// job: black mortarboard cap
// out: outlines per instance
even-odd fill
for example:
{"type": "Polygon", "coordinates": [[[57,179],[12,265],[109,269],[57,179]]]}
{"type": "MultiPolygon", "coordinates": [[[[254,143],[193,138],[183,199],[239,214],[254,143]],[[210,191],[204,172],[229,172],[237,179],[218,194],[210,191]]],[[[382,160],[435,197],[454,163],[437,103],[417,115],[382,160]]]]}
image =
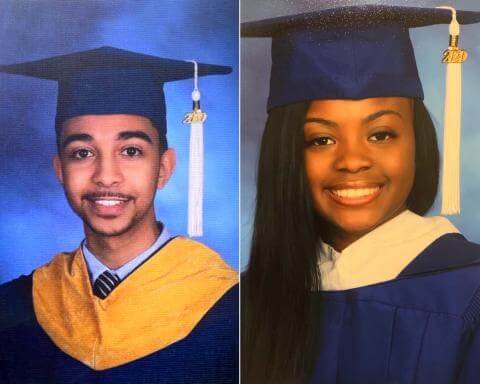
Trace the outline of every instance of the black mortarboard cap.
{"type": "MultiPolygon", "coordinates": [[[[105,46],[101,48],[52,57],[40,60],[9,65],[0,65],[0,72],[4,72],[58,81],[58,94],[56,124],[57,133],[64,121],[72,117],[89,114],[133,114],[151,118],[162,137],[166,132],[166,107],[163,86],[165,82],[194,78],[194,66],[192,62],[162,58],[105,46]]],[[[198,63],[198,75],[200,76],[231,73],[231,67],[198,63]]]]}

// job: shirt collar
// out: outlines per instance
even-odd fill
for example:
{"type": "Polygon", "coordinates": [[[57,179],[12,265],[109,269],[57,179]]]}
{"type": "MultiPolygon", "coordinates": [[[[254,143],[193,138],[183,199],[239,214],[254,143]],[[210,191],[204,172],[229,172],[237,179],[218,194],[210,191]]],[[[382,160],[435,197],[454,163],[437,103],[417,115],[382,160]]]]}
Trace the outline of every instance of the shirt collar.
{"type": "Polygon", "coordinates": [[[428,246],[442,235],[449,233],[459,233],[458,229],[447,219],[443,217],[423,217],[407,210],[376,228],[345,248],[341,253],[325,243],[320,241],[319,250],[319,260],[318,264],[322,283],[321,290],[345,290],[386,281],[396,278],[407,265],[428,246]]]}
{"type": "Polygon", "coordinates": [[[82,241],[82,249],[92,284],[98,277],[102,273],[107,270],[112,273],[114,273],[122,280],[147,259],[148,259],[153,252],[165,244],[171,237],[168,231],[162,223],[159,224],[162,228],[161,232],[154,243],[147,249],[119,268],[114,270],[109,268],[99,261],[99,259],[87,248],[85,240],[82,241]]]}

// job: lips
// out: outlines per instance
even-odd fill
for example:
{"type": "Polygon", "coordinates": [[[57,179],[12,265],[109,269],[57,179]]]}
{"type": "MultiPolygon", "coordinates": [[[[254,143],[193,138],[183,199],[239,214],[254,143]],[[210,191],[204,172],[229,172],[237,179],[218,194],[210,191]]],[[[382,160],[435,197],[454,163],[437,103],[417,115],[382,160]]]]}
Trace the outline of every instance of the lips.
{"type": "Polygon", "coordinates": [[[328,194],[334,201],[343,205],[352,206],[357,206],[370,203],[378,197],[382,191],[383,185],[379,184],[373,184],[351,183],[353,184],[340,185],[327,189],[328,194]]]}
{"type": "Polygon", "coordinates": [[[353,188],[345,189],[331,190],[331,192],[340,197],[353,199],[355,198],[368,196],[373,194],[377,192],[380,188],[378,185],[377,187],[369,188],[353,188]]]}
{"type": "Polygon", "coordinates": [[[97,204],[104,206],[114,206],[119,205],[127,201],[128,200],[121,200],[100,199],[91,201],[97,204]]]}
{"type": "Polygon", "coordinates": [[[128,204],[132,199],[132,197],[123,194],[115,193],[101,194],[88,194],[83,197],[88,203],[94,214],[102,217],[111,218],[121,215],[124,210],[128,204]]]}

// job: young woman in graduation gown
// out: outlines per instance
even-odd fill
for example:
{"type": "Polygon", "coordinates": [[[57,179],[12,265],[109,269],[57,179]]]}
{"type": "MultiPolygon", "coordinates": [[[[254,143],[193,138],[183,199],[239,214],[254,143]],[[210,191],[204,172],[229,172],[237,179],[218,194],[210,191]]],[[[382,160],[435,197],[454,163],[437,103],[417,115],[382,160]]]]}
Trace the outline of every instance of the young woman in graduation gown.
{"type": "MultiPolygon", "coordinates": [[[[480,377],[480,246],[467,241],[447,219],[442,217],[424,217],[436,198],[439,173],[439,157],[434,125],[422,101],[423,96],[407,28],[451,21],[450,10],[378,6],[362,6],[329,10],[243,24],[243,36],[272,37],[272,70],[268,118],[262,140],[259,160],[256,210],[249,266],[242,283],[242,382],[249,383],[479,383],[480,377]]],[[[478,22],[479,13],[457,12],[460,23],[478,22]]]]}

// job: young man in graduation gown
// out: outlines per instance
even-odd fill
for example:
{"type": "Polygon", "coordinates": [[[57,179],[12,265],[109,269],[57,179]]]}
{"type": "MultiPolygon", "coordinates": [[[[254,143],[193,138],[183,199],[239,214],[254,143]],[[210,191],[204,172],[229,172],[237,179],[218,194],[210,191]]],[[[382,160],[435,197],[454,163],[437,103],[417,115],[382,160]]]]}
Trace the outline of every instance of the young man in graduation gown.
{"type": "MultiPolygon", "coordinates": [[[[214,251],[195,241],[181,237],[172,237],[165,226],[156,221],[153,202],[156,191],[166,184],[175,167],[175,152],[167,146],[163,82],[193,77],[194,65],[189,62],[163,59],[107,47],[33,62],[0,67],[0,71],[59,81],[59,90],[56,123],[58,154],[54,160],[55,171],[71,207],[83,221],[86,238],[75,251],[56,255],[49,263],[37,269],[33,273],[0,286],[0,383],[102,383],[106,382],[185,383],[237,383],[238,325],[237,274],[214,251]]],[[[231,72],[229,67],[198,64],[198,75],[225,74],[231,72]]]]}

